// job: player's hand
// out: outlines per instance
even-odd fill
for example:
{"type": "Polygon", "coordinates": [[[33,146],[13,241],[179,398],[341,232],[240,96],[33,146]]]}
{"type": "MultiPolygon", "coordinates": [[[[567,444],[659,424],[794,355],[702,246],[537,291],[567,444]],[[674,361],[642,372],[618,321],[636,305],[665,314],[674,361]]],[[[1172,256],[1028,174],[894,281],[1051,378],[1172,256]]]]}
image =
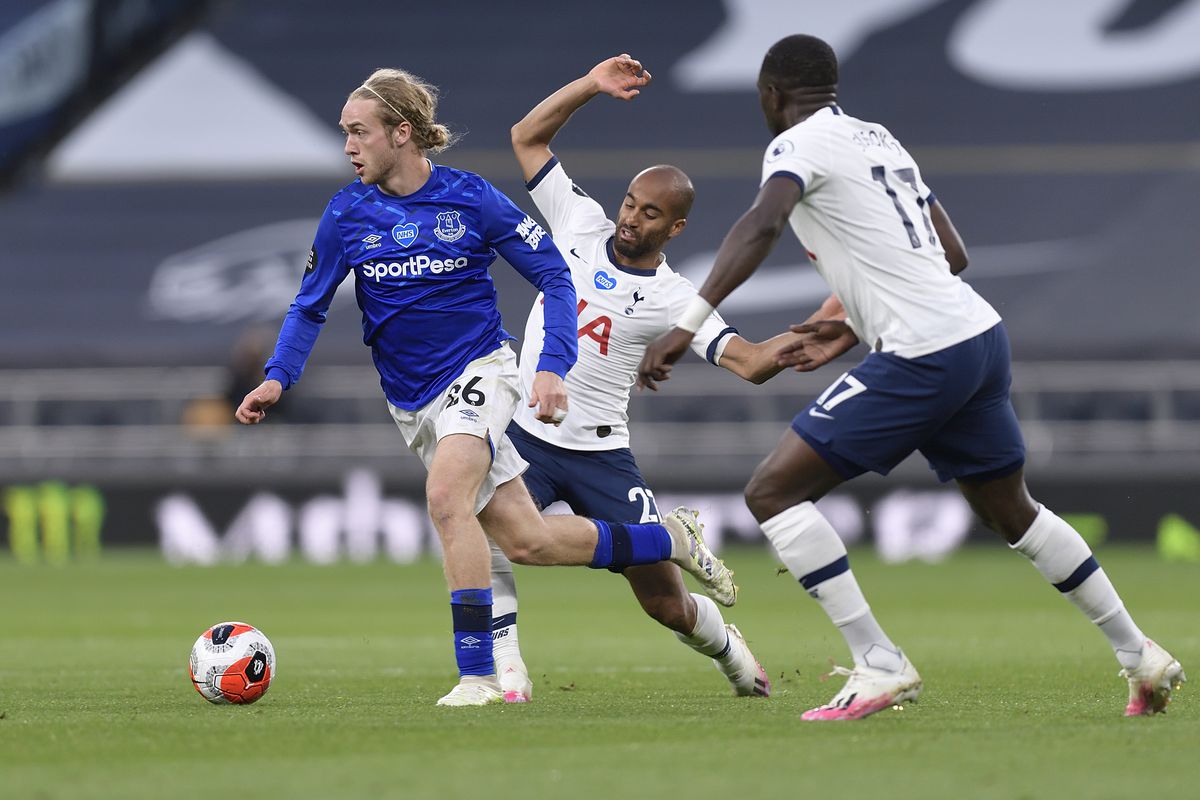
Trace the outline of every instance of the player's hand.
{"type": "Polygon", "coordinates": [[[262,421],[266,415],[266,410],[278,402],[283,392],[282,384],[278,381],[272,379],[265,381],[258,387],[247,394],[236,411],[235,416],[237,420],[243,424],[256,424],[262,421]]]}
{"type": "Polygon", "coordinates": [[[563,379],[555,373],[547,371],[538,371],[535,375],[532,386],[528,406],[537,408],[536,419],[543,423],[558,426],[565,418],[568,408],[568,399],[567,392],[563,379]]]}
{"type": "Polygon", "coordinates": [[[678,328],[674,328],[652,341],[647,348],[639,365],[637,383],[639,387],[657,391],[656,381],[668,381],[672,366],[686,351],[694,338],[693,334],[678,328]]]}
{"type": "Polygon", "coordinates": [[[648,84],[652,77],[648,70],[644,70],[642,64],[627,54],[623,54],[604,61],[594,67],[588,74],[595,82],[599,92],[624,100],[631,100],[640,93],[640,88],[648,84]]]}
{"type": "Polygon", "coordinates": [[[845,321],[825,320],[810,323],[791,325],[789,330],[801,336],[781,347],[775,356],[775,363],[784,367],[793,367],[795,371],[802,372],[812,371],[830,362],[849,350],[858,343],[858,338],[845,321]]]}

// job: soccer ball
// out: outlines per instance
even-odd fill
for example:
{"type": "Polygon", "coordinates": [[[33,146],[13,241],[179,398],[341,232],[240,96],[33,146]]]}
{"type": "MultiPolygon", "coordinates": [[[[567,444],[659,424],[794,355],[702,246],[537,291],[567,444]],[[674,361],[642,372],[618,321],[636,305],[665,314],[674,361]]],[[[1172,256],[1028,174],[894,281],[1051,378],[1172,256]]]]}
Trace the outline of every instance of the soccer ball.
{"type": "Polygon", "coordinates": [[[267,691],[275,674],[276,664],[274,649],[267,637],[259,630],[243,622],[223,622],[209,628],[198,638],[191,651],[189,662],[189,674],[195,688],[203,698],[214,704],[247,704],[255,702],[267,691]]]}

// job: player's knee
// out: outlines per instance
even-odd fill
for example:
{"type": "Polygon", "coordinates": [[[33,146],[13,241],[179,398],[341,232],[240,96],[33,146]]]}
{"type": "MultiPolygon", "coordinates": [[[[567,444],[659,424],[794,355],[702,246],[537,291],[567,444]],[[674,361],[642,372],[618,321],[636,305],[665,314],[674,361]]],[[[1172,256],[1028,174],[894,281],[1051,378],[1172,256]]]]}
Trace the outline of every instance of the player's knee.
{"type": "Polygon", "coordinates": [[[459,520],[473,515],[473,510],[468,499],[459,491],[453,487],[445,485],[428,485],[426,497],[429,515],[437,528],[441,530],[459,520]]]}
{"type": "Polygon", "coordinates": [[[524,540],[509,543],[505,550],[505,554],[512,563],[529,566],[537,566],[552,565],[551,552],[548,541],[540,539],[522,539],[524,540]]]}
{"type": "Polygon", "coordinates": [[[767,520],[793,505],[802,502],[803,498],[796,498],[792,492],[781,491],[780,487],[771,480],[755,475],[746,486],[744,490],[744,499],[748,508],[756,519],[760,522],[767,520]]]}

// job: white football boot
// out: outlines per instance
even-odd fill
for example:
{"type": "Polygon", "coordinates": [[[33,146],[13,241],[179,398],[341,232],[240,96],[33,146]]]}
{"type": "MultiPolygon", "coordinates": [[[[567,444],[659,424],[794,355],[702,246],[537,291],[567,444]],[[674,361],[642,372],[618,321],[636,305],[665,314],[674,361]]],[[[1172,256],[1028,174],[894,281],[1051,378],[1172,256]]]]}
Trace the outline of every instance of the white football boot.
{"type": "Polygon", "coordinates": [[[698,512],[680,506],[665,516],[662,523],[675,541],[675,551],[686,555],[670,559],[696,578],[707,595],[719,604],[729,607],[736,603],[737,587],[733,580],[733,572],[726,567],[723,562],[712,553],[705,543],[702,535],[703,525],[697,521],[698,512]]]}
{"type": "Polygon", "coordinates": [[[1120,670],[1119,675],[1128,680],[1130,692],[1125,716],[1147,716],[1165,712],[1173,691],[1179,689],[1186,678],[1179,661],[1148,638],[1143,647],[1142,660],[1136,668],[1120,670]]]}
{"type": "Polygon", "coordinates": [[[767,673],[751,652],[745,639],[738,628],[732,624],[725,624],[731,650],[727,665],[713,658],[714,666],[729,680],[736,696],[754,696],[769,697],[771,688],[767,673]]]}
{"type": "Polygon", "coordinates": [[[458,707],[467,706],[480,706],[503,701],[503,695],[499,681],[495,675],[487,676],[462,676],[459,683],[448,693],[437,701],[438,706],[458,707]]]}
{"type": "Polygon", "coordinates": [[[907,701],[916,702],[922,688],[922,679],[905,656],[900,670],[890,671],[862,665],[852,669],[836,666],[830,674],[846,676],[847,682],[828,704],[805,712],[800,716],[803,721],[857,720],[893,706],[898,706],[907,701]]]}
{"type": "Polygon", "coordinates": [[[514,657],[496,657],[496,666],[504,703],[526,703],[532,701],[533,686],[528,674],[528,670],[519,655],[514,657]]]}

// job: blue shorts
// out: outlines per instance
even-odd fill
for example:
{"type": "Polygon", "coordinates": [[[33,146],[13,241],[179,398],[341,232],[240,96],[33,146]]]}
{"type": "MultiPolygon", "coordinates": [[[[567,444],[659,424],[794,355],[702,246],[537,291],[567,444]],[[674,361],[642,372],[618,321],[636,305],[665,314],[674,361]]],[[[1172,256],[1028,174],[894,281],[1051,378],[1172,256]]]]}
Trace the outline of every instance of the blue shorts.
{"type": "Polygon", "coordinates": [[[576,514],[613,522],[647,523],[661,521],[654,498],[638,468],[632,453],[628,448],[598,451],[579,451],[562,448],[545,442],[528,433],[515,423],[511,423],[506,432],[520,455],[530,464],[522,476],[531,495],[540,510],[559,500],[566,502],[576,514]]]}
{"type": "Polygon", "coordinates": [[[792,428],[846,480],[871,470],[885,475],[911,453],[919,449],[942,482],[954,479],[986,480],[1011,474],[1024,465],[1025,447],[1009,395],[1011,380],[1009,341],[1002,323],[977,336],[929,355],[908,359],[891,354],[871,352],[862,362],[840,378],[793,420],[792,428]]]}

